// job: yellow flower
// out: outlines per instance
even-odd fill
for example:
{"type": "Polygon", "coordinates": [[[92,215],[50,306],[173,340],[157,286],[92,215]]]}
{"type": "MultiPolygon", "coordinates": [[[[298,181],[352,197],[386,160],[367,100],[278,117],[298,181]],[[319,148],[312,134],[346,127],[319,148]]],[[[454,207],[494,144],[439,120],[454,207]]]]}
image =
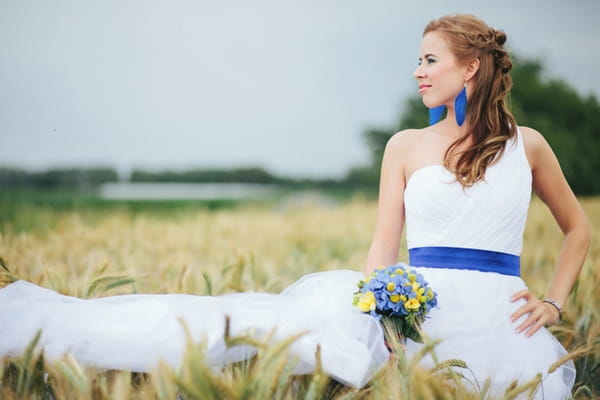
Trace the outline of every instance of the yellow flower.
{"type": "Polygon", "coordinates": [[[405,304],[405,308],[408,310],[415,310],[419,309],[421,305],[417,299],[415,298],[410,298],[405,304]]]}
{"type": "Polygon", "coordinates": [[[387,283],[386,287],[388,291],[393,292],[396,288],[396,286],[394,282],[391,282],[387,283]]]}
{"type": "Polygon", "coordinates": [[[418,282],[407,282],[406,281],[405,286],[411,287],[412,291],[417,292],[420,288],[420,286],[418,282]]]}
{"type": "Polygon", "coordinates": [[[404,273],[404,270],[399,268],[400,269],[396,269],[395,272],[395,274],[400,275],[404,275],[405,271],[404,273]]]}
{"type": "Polygon", "coordinates": [[[416,281],[416,275],[412,273],[409,273],[407,276],[409,280],[409,281],[414,282],[416,281]]]}
{"type": "Polygon", "coordinates": [[[426,294],[425,293],[425,288],[422,288],[422,287],[417,290],[417,300],[421,303],[425,303],[427,300],[428,299],[426,294]]]}
{"type": "Polygon", "coordinates": [[[401,299],[402,296],[397,294],[394,294],[390,296],[390,300],[394,303],[398,303],[401,299]]]}
{"type": "Polygon", "coordinates": [[[360,311],[363,312],[367,312],[375,310],[376,306],[376,300],[374,295],[372,291],[368,291],[366,292],[361,294],[358,301],[357,305],[360,311]]]}

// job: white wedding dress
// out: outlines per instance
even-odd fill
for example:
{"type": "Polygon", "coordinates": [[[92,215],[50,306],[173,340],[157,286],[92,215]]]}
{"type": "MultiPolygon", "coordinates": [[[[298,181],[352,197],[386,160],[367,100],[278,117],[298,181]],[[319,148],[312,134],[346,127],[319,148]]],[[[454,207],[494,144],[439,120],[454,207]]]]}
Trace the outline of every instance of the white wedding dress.
{"type": "MultiPolygon", "coordinates": [[[[21,280],[0,289],[0,355],[20,355],[39,329],[43,332],[39,344],[50,359],[69,352],[82,363],[105,368],[150,372],[161,359],[176,367],[180,361],[185,344],[184,320],[195,341],[205,341],[207,362],[216,367],[253,355],[252,349],[245,347],[226,348],[224,340],[225,316],[230,316],[232,336],[250,333],[259,340],[274,331],[273,342],[306,331],[289,349],[296,358],[295,373],[308,373],[314,369],[316,347],[320,345],[323,370],[338,381],[361,388],[390,358],[378,322],[351,305],[357,282],[364,277],[361,272],[342,270],[307,275],[279,294],[243,293],[213,297],[186,295],[126,295],[84,300],[62,295],[21,280]]],[[[519,136],[509,144],[500,160],[488,169],[485,180],[464,191],[445,167],[434,165],[419,169],[410,178],[405,191],[407,234],[411,265],[415,265],[438,294],[438,304],[422,327],[429,337],[443,340],[436,350],[438,360],[463,359],[474,373],[462,373],[480,386],[490,376],[495,393],[500,393],[515,379],[525,382],[541,372],[545,378],[536,398],[555,399],[568,398],[576,375],[571,361],[546,376],[547,368],[567,352],[545,328],[529,338],[515,332],[517,323],[511,323],[510,316],[519,304],[510,302],[510,296],[525,286],[519,275],[519,256],[531,190],[531,172],[519,136]],[[455,249],[475,249],[475,258],[469,253],[453,254],[455,249]]],[[[408,341],[407,348],[409,356],[418,351],[420,344],[408,341]]],[[[433,366],[431,357],[422,361],[433,366]]]]}

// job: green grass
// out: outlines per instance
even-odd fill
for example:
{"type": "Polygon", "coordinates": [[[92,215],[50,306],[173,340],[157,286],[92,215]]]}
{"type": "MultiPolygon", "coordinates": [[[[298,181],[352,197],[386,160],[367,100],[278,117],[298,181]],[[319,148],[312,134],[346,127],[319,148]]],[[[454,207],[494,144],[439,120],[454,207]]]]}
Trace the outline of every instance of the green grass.
{"type": "MultiPolygon", "coordinates": [[[[31,188],[0,188],[0,227],[9,228],[18,231],[43,230],[53,226],[60,218],[62,213],[78,212],[90,215],[106,212],[122,212],[134,215],[140,213],[148,213],[169,218],[176,214],[180,215],[196,210],[215,210],[239,207],[253,203],[260,203],[256,201],[250,202],[230,199],[198,200],[124,200],[104,199],[100,197],[92,190],[65,188],[46,189],[30,187],[31,188]]],[[[268,204],[267,200],[261,203],[268,204]]]]}

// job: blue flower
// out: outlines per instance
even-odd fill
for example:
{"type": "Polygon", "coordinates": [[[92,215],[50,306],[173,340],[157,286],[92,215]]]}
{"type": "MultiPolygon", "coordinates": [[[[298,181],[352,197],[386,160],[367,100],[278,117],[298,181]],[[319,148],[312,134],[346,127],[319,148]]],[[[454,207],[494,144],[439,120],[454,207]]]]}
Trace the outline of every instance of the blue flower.
{"type": "MultiPolygon", "coordinates": [[[[423,275],[407,265],[401,263],[384,268],[378,268],[364,281],[358,282],[358,290],[355,294],[354,305],[358,304],[361,294],[371,292],[375,302],[376,309],[369,308],[368,313],[379,319],[383,316],[395,316],[405,318],[410,318],[411,323],[425,319],[430,310],[437,306],[437,294],[429,286],[423,275]]],[[[362,302],[362,309],[367,311],[362,302]]]]}

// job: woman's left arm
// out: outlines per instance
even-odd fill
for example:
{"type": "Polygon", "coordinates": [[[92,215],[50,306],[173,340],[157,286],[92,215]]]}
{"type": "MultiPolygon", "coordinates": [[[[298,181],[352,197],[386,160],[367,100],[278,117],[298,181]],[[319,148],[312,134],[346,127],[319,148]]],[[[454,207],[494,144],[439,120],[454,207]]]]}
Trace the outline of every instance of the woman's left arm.
{"type": "MultiPolygon", "coordinates": [[[[564,305],[578,276],[588,251],[590,240],[590,226],[582,208],[567,182],[556,157],[549,145],[540,133],[530,128],[520,127],[524,142],[528,160],[532,169],[533,183],[533,189],[540,199],[548,206],[564,235],[564,240],[558,255],[556,271],[547,293],[546,298],[564,305]]],[[[544,302],[534,296],[527,289],[513,295],[513,301],[524,298],[528,303],[519,308],[512,316],[513,321],[517,320],[522,314],[529,313],[528,318],[517,327],[517,332],[525,332],[525,336],[531,336],[542,326],[555,323],[559,318],[559,313],[555,306],[548,302],[544,302]]]]}

